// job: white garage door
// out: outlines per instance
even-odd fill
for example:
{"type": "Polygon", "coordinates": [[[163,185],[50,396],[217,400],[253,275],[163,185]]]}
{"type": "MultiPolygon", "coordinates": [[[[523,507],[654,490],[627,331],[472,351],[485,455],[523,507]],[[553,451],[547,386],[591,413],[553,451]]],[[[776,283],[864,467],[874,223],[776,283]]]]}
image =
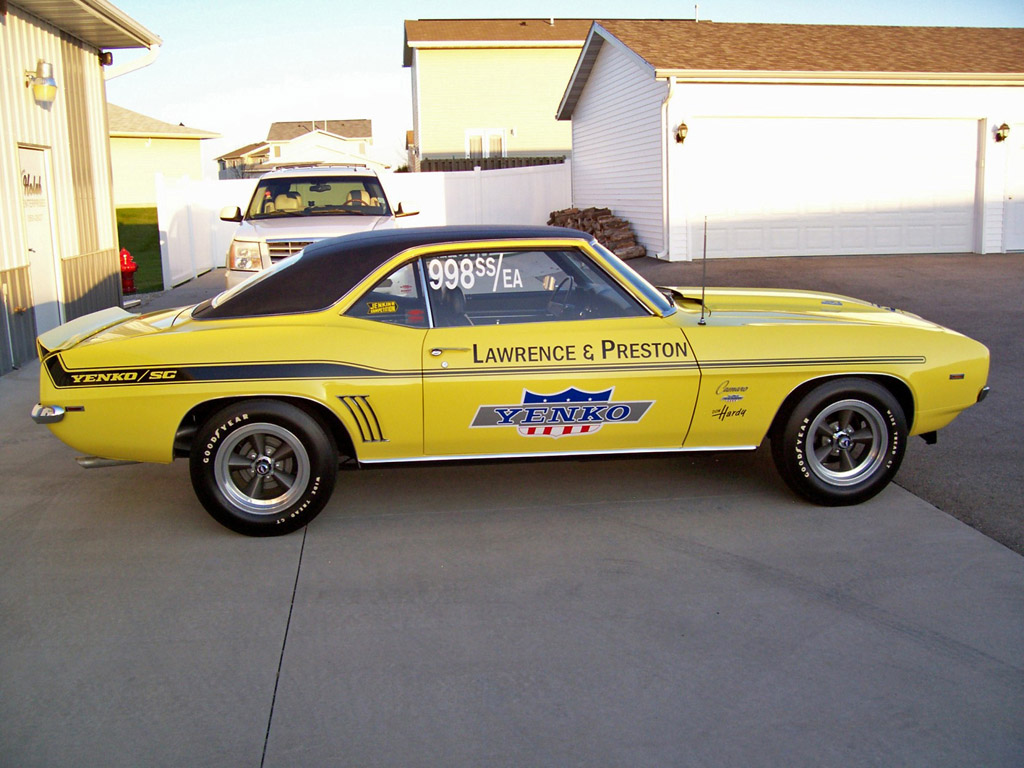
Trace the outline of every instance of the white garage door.
{"type": "Polygon", "coordinates": [[[972,252],[978,130],[975,120],[800,119],[696,119],[685,145],[687,173],[672,183],[694,185],[683,191],[689,224],[689,252],[692,258],[701,253],[701,217],[708,215],[708,256],[739,256],[972,252]]]}

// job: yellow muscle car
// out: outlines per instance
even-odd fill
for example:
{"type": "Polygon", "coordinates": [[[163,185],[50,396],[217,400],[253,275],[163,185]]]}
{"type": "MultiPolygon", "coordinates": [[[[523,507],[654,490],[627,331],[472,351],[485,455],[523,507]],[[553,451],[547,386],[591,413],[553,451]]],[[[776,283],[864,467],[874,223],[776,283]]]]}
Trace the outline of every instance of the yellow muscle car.
{"type": "Polygon", "coordinates": [[[895,476],[911,434],[934,442],[935,432],[987,394],[988,350],[982,344],[908,313],[841,296],[786,290],[655,288],[593,239],[578,231],[544,227],[445,227],[356,234],[319,242],[199,306],[135,316],[115,307],[83,317],[39,336],[40,402],[31,415],[84,456],[85,466],[125,461],[167,462],[187,456],[195,492],[212,517],[246,535],[279,535],[303,527],[323,508],[333,491],[341,456],[363,464],[420,460],[754,449],[768,436],[778,471],[793,490],[819,505],[856,504],[878,493],[895,476]]]}

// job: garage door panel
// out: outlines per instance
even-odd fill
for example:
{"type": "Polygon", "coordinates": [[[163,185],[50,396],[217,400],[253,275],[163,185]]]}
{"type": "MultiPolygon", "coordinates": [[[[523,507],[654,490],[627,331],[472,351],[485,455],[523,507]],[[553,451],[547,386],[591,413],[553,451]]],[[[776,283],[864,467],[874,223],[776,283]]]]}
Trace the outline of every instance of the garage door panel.
{"type": "Polygon", "coordinates": [[[840,250],[844,253],[848,253],[866,248],[869,243],[869,235],[867,226],[862,225],[860,226],[844,226],[840,228],[841,236],[841,241],[840,250]]]}
{"type": "Polygon", "coordinates": [[[685,146],[687,171],[678,185],[699,178],[701,189],[673,191],[673,200],[686,200],[691,254],[700,254],[703,216],[708,215],[708,253],[712,256],[739,256],[972,251],[973,244],[974,200],[977,170],[977,122],[969,120],[797,119],[695,119],[685,146]]]}
{"type": "Polygon", "coordinates": [[[880,251],[889,252],[893,249],[898,249],[902,243],[903,237],[902,227],[895,225],[889,225],[887,226],[876,226],[873,233],[874,237],[874,244],[880,251]]]}
{"type": "Polygon", "coordinates": [[[770,246],[773,250],[791,250],[800,248],[800,232],[799,227],[780,227],[768,230],[768,234],[770,246]]]}

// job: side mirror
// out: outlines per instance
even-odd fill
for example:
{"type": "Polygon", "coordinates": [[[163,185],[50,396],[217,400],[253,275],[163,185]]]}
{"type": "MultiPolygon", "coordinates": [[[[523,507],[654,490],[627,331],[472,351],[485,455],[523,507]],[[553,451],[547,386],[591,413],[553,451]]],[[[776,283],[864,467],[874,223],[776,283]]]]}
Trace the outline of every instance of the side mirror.
{"type": "Polygon", "coordinates": [[[403,207],[403,203],[400,202],[397,208],[395,213],[395,217],[398,218],[417,215],[421,212],[417,211],[405,211],[403,207]]]}
{"type": "Polygon", "coordinates": [[[236,206],[228,206],[221,209],[219,216],[222,221],[241,222],[243,217],[240,208],[236,206]]]}

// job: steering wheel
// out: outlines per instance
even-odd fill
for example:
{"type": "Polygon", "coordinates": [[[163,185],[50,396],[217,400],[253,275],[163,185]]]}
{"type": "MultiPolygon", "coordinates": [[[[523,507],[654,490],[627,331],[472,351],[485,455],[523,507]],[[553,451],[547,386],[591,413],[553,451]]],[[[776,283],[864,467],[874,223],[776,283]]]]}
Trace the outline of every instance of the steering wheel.
{"type": "Polygon", "coordinates": [[[568,310],[572,311],[572,306],[569,302],[570,296],[575,289],[575,279],[571,276],[566,276],[559,283],[548,302],[547,309],[548,314],[557,318],[562,316],[568,310]]]}

